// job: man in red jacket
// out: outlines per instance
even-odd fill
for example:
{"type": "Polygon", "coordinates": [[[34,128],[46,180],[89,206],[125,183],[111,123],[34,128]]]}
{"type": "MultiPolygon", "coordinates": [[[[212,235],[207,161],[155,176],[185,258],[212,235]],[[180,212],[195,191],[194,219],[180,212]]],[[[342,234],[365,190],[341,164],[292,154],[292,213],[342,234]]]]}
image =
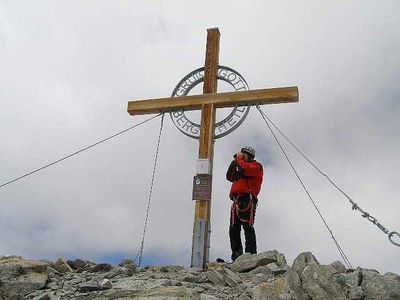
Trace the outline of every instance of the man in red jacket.
{"type": "Polygon", "coordinates": [[[256,237],[254,227],[254,221],[256,208],[258,200],[257,197],[260,191],[263,177],[263,168],[261,164],[255,160],[255,150],[251,147],[247,146],[242,148],[240,152],[234,155],[234,159],[231,163],[227,171],[226,177],[232,184],[229,195],[232,202],[229,234],[232,253],[231,257],[233,261],[244,252],[241,240],[241,228],[243,225],[245,237],[245,252],[253,254],[257,254],[256,237]]]}

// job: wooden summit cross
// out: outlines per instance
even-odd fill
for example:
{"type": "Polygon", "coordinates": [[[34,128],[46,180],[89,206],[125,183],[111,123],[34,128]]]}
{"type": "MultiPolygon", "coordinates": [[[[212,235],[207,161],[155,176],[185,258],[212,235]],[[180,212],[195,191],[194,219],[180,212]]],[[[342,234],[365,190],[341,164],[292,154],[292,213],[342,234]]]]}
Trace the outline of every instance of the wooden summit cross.
{"type": "MultiPolygon", "coordinates": [[[[276,88],[224,93],[217,93],[217,74],[219,59],[219,42],[220,34],[218,28],[207,29],[207,36],[206,55],[204,73],[203,95],[184,96],[178,97],[133,101],[128,102],[128,112],[132,115],[151,114],[174,111],[179,109],[188,110],[201,110],[200,136],[199,139],[199,152],[198,156],[200,161],[209,160],[209,173],[208,193],[211,195],[211,175],[212,171],[215,117],[217,108],[263,104],[270,104],[290,102],[298,102],[298,91],[297,87],[276,88]]],[[[196,198],[192,245],[191,267],[198,268],[203,269],[208,261],[210,226],[211,204],[211,196],[207,199],[198,200],[196,198]]]]}

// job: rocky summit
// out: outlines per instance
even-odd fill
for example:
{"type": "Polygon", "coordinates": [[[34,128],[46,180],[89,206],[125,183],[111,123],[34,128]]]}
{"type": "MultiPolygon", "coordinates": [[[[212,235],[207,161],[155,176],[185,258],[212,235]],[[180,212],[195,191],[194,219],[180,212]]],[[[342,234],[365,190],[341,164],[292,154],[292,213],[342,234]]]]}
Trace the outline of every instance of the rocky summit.
{"type": "Polygon", "coordinates": [[[380,299],[391,300],[400,299],[400,276],[393,273],[380,274],[375,270],[359,268],[355,269],[347,269],[339,260],[329,265],[321,265],[311,253],[301,253],[289,267],[284,255],[274,250],[261,253],[256,255],[244,254],[231,263],[208,263],[206,270],[196,270],[179,266],[147,266],[139,269],[133,261],[126,259],[116,266],[104,263],[98,264],[89,261],[78,259],[71,261],[60,258],[55,262],[47,261],[33,261],[14,256],[0,257],[0,299],[12,299],[16,300],[29,299],[41,300],[64,299],[151,299],[155,300],[170,299],[191,299],[206,300],[223,299],[260,300],[265,299],[300,300],[331,299],[339,300],[344,299],[359,300],[380,299]]]}

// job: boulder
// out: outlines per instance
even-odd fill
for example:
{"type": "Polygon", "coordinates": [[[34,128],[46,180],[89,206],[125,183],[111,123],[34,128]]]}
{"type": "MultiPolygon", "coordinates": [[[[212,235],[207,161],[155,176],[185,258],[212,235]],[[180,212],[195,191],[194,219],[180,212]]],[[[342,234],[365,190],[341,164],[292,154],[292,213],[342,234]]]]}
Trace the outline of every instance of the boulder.
{"type": "Polygon", "coordinates": [[[240,256],[232,263],[231,267],[233,271],[240,272],[247,272],[261,266],[267,265],[271,263],[276,263],[278,266],[283,267],[287,266],[286,261],[283,255],[279,253],[275,250],[269,251],[258,254],[253,254],[245,253],[240,256]]]}
{"type": "Polygon", "coordinates": [[[270,263],[269,265],[263,266],[258,267],[255,269],[249,272],[251,274],[260,274],[277,276],[278,275],[283,274],[288,271],[288,267],[280,267],[275,263],[270,263]]]}
{"type": "Polygon", "coordinates": [[[81,292],[85,292],[98,291],[103,290],[97,281],[89,281],[87,282],[79,283],[78,286],[79,291],[81,292]]]}
{"type": "Polygon", "coordinates": [[[108,299],[133,299],[137,296],[139,292],[138,290],[126,289],[112,289],[101,293],[103,294],[102,295],[106,297],[108,299]]]}
{"type": "Polygon", "coordinates": [[[78,284],[78,288],[80,292],[85,292],[98,291],[112,289],[112,285],[109,279],[104,279],[100,281],[91,281],[83,282],[78,284]]]}
{"type": "Polygon", "coordinates": [[[57,259],[57,260],[54,264],[53,268],[57,271],[61,273],[73,272],[73,270],[62,257],[61,257],[57,259]]]}
{"type": "Polygon", "coordinates": [[[74,270],[83,270],[87,264],[86,262],[80,259],[79,259],[72,260],[67,260],[67,264],[74,270]]]}
{"type": "MultiPolygon", "coordinates": [[[[31,299],[36,300],[52,300],[52,296],[54,296],[54,293],[45,293],[41,294],[31,299]]],[[[29,295],[29,299],[30,298],[33,296],[29,295]]]]}
{"type": "Polygon", "coordinates": [[[334,275],[334,277],[336,281],[341,287],[343,292],[349,299],[358,300],[358,298],[363,299],[363,294],[365,297],[365,294],[360,286],[362,281],[362,270],[361,268],[357,268],[356,270],[345,272],[347,273],[342,273],[334,275]]]}
{"type": "Polygon", "coordinates": [[[216,269],[212,269],[208,271],[207,272],[207,276],[208,280],[216,285],[220,285],[224,286],[225,284],[225,282],[222,274],[216,269]]]}
{"type": "Polygon", "coordinates": [[[242,282],[238,274],[229,269],[223,267],[219,267],[221,268],[208,270],[207,273],[207,279],[217,285],[221,285],[224,286],[226,285],[233,288],[237,286],[238,286],[238,284],[242,282]]]}
{"type": "Polygon", "coordinates": [[[201,294],[200,296],[200,300],[217,300],[219,299],[211,295],[205,294],[201,294]]]}
{"type": "Polygon", "coordinates": [[[331,267],[321,266],[317,260],[309,251],[305,253],[301,253],[294,261],[292,268],[299,276],[301,280],[303,289],[310,295],[312,299],[337,300],[345,300],[346,297],[341,288],[340,284],[336,281],[332,279],[333,273],[331,267]]]}
{"type": "Polygon", "coordinates": [[[328,268],[332,274],[335,274],[346,273],[346,268],[340,261],[336,261],[327,266],[327,270],[328,268]]]}
{"type": "Polygon", "coordinates": [[[27,298],[22,294],[13,294],[9,296],[8,295],[7,300],[26,300],[27,298]]]}
{"type": "Polygon", "coordinates": [[[270,282],[263,282],[254,287],[252,291],[252,299],[257,300],[309,300],[310,298],[308,294],[302,289],[300,279],[297,273],[289,269],[284,276],[275,279],[270,282]]]}
{"type": "Polygon", "coordinates": [[[96,265],[91,268],[90,267],[90,272],[106,272],[111,270],[112,269],[112,265],[107,263],[101,263],[96,265]]]}
{"type": "Polygon", "coordinates": [[[380,299],[386,299],[390,300],[395,299],[400,299],[400,276],[396,274],[392,273],[387,273],[384,275],[380,275],[376,270],[372,270],[362,269],[362,277],[361,288],[365,291],[366,295],[365,300],[380,299]]]}
{"type": "Polygon", "coordinates": [[[123,259],[119,264],[118,266],[127,269],[129,274],[131,274],[130,276],[137,272],[137,266],[133,260],[129,259],[123,259]]]}
{"type": "Polygon", "coordinates": [[[351,287],[349,290],[348,295],[347,293],[347,298],[351,300],[361,300],[365,299],[366,294],[360,285],[356,287],[351,287]]]}
{"type": "Polygon", "coordinates": [[[20,294],[25,295],[29,293],[45,287],[48,280],[47,265],[48,264],[35,261],[23,259],[19,257],[14,256],[10,257],[2,257],[0,260],[0,278],[1,286],[4,291],[4,296],[14,294],[20,294]]]}
{"type": "Polygon", "coordinates": [[[112,279],[110,278],[123,277],[128,277],[133,276],[134,272],[132,270],[125,267],[123,267],[117,266],[119,267],[114,267],[104,276],[107,278],[112,279]]]}
{"type": "Polygon", "coordinates": [[[99,282],[99,285],[102,290],[112,289],[112,285],[110,281],[111,280],[105,279],[103,279],[103,280],[99,282]]]}
{"type": "Polygon", "coordinates": [[[142,299],[152,299],[156,300],[157,299],[183,299],[181,300],[188,299],[199,299],[198,293],[192,290],[182,286],[177,287],[175,286],[170,286],[166,287],[159,287],[142,291],[138,293],[137,298],[142,299]]]}

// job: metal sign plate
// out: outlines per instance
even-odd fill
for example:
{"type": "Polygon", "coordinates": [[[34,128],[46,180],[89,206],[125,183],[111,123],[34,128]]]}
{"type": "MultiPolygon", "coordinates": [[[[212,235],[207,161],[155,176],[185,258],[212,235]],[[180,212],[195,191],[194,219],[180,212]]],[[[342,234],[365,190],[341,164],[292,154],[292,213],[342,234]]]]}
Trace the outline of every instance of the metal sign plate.
{"type": "Polygon", "coordinates": [[[210,201],[211,199],[212,187],[211,189],[212,183],[212,176],[210,175],[203,174],[199,174],[195,176],[194,175],[193,184],[193,191],[192,200],[203,200],[210,201]]]}
{"type": "MultiPolygon", "coordinates": [[[[231,113],[223,120],[215,124],[214,138],[217,139],[226,135],[233,131],[240,126],[247,116],[251,107],[249,106],[238,106],[234,107],[231,113]]],[[[176,127],[184,134],[192,138],[198,139],[200,134],[200,124],[190,121],[186,116],[184,110],[180,109],[175,111],[170,112],[171,119],[176,127]]],[[[172,97],[186,96],[195,86],[204,81],[204,66],[191,72],[184,77],[177,85],[172,93],[172,97]]],[[[223,80],[232,86],[235,91],[239,91],[250,90],[246,81],[237,71],[225,66],[218,66],[217,75],[218,80],[223,80]]]]}

